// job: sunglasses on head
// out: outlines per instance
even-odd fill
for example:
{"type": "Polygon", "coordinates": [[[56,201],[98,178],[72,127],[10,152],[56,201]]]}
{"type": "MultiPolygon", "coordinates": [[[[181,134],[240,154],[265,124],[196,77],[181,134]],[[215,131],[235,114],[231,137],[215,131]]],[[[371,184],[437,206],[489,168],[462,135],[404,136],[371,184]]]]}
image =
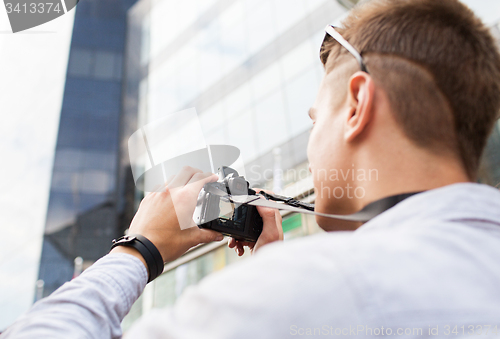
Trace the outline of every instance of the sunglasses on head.
{"type": "Polygon", "coordinates": [[[358,63],[360,67],[361,71],[369,73],[367,69],[364,61],[361,55],[348,41],[343,38],[341,34],[336,31],[334,26],[328,25],[325,29],[326,34],[321,47],[321,51],[325,50],[325,43],[331,41],[332,37],[335,40],[354,56],[358,63]]]}

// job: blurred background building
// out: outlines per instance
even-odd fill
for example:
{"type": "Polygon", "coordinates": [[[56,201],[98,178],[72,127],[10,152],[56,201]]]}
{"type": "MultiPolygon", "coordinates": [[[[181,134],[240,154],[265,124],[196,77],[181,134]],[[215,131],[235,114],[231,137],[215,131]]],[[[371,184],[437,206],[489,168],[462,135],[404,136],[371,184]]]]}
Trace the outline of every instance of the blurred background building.
{"type": "MultiPolygon", "coordinates": [[[[232,144],[241,150],[247,179],[255,186],[270,188],[285,195],[314,202],[312,181],[307,168],[306,146],[311,125],[307,112],[314,100],[323,72],[318,55],[326,23],[338,23],[357,0],[137,0],[84,0],[77,7],[54,165],[39,277],[44,283],[41,295],[47,295],[73,276],[77,256],[77,273],[108,251],[111,239],[121,235],[129,223],[143,195],[134,188],[127,152],[127,138],[138,128],[166,114],[192,107],[197,109],[207,144],[232,144]]],[[[164,274],[149,285],[122,324],[125,330],[142,314],[153,308],[172,304],[186,287],[197,282],[206,275],[240,259],[222,243],[199,246],[165,267],[164,274]]],[[[482,181],[492,185],[500,183],[500,133],[497,125],[486,152],[481,172],[482,181]]],[[[283,224],[286,240],[321,231],[310,216],[283,213],[283,224]]],[[[500,38],[500,30],[494,25],[494,32],[500,38]]]]}

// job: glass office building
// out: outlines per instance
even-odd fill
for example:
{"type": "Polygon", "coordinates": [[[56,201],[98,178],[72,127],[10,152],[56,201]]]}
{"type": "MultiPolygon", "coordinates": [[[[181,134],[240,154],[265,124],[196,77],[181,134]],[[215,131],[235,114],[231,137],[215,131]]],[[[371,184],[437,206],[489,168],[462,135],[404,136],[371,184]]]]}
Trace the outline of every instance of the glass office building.
{"type": "Polygon", "coordinates": [[[74,275],[76,257],[78,266],[84,268],[108,252],[112,239],[122,234],[127,224],[124,220],[128,217],[123,213],[126,172],[119,165],[120,154],[119,144],[121,120],[123,64],[126,38],[126,12],[136,0],[87,0],[79,3],[76,9],[65,88],[60,120],[41,257],[37,298],[48,295],[74,275]]]}

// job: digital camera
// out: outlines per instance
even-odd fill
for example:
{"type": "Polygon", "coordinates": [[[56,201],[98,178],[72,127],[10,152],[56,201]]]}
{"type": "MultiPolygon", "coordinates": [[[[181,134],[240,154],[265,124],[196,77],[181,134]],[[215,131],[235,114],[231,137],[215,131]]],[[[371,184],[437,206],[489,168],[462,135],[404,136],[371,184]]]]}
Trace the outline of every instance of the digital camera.
{"type": "Polygon", "coordinates": [[[263,221],[255,206],[237,203],[230,198],[233,196],[239,196],[256,195],[255,191],[249,188],[249,184],[242,175],[240,177],[237,171],[224,165],[219,171],[219,181],[205,184],[199,195],[194,215],[194,220],[198,227],[213,230],[234,238],[237,240],[255,242],[262,232],[263,221]]]}

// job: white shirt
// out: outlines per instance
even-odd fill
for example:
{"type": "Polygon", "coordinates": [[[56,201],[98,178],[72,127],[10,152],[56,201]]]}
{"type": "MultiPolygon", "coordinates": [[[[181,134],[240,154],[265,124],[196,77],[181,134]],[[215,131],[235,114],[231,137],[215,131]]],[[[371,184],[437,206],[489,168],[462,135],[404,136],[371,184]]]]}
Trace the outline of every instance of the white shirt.
{"type": "MultiPolygon", "coordinates": [[[[172,308],[154,310],[135,323],[126,338],[239,338],[285,338],[292,337],[398,335],[405,337],[450,337],[478,335],[482,337],[500,337],[500,192],[492,187],[470,183],[452,185],[412,196],[352,232],[330,232],[266,246],[250,258],[206,277],[197,286],[189,287],[172,308]]],[[[64,285],[50,296],[36,303],[31,310],[6,331],[2,338],[115,338],[121,335],[120,322],[143,289],[147,281],[146,270],[137,258],[125,254],[112,254],[101,259],[79,277],[64,285]]]]}

